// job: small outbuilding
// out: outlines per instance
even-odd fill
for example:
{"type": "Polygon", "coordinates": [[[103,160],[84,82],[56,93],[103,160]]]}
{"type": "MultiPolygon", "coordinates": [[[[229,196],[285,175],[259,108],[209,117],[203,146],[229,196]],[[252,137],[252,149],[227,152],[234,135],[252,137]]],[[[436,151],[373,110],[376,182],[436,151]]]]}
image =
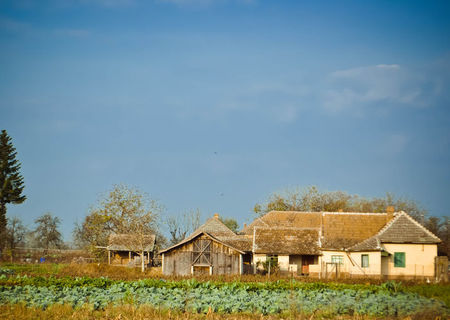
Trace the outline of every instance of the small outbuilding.
{"type": "Polygon", "coordinates": [[[221,222],[217,213],[213,218],[208,219],[205,224],[200,227],[192,234],[187,238],[175,245],[160,251],[162,258],[162,270],[164,275],[204,275],[240,274],[244,273],[244,261],[246,250],[250,250],[250,244],[251,240],[242,239],[221,222]]]}
{"type": "Polygon", "coordinates": [[[155,239],[155,234],[140,236],[132,234],[110,234],[108,245],[106,248],[108,253],[108,264],[118,265],[137,266],[141,265],[141,253],[144,252],[144,265],[151,265],[154,257],[155,239]]]}

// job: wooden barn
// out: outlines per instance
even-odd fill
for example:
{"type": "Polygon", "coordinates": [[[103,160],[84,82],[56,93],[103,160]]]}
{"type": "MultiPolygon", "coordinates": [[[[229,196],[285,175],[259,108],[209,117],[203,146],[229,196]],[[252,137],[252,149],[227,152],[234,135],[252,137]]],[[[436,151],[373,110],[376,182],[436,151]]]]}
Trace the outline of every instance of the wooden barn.
{"type": "Polygon", "coordinates": [[[200,275],[204,274],[211,275],[234,274],[240,274],[244,273],[244,260],[249,259],[246,252],[251,251],[251,239],[247,240],[245,236],[238,236],[220,221],[218,214],[217,214],[203,225],[196,230],[192,235],[175,245],[159,252],[162,257],[162,270],[164,275],[200,275]]]}
{"type": "Polygon", "coordinates": [[[146,265],[152,264],[153,255],[155,246],[155,235],[146,235],[142,237],[138,237],[132,234],[110,234],[108,245],[106,248],[108,253],[108,264],[118,265],[137,266],[141,265],[141,252],[144,251],[145,266],[146,265]]]}

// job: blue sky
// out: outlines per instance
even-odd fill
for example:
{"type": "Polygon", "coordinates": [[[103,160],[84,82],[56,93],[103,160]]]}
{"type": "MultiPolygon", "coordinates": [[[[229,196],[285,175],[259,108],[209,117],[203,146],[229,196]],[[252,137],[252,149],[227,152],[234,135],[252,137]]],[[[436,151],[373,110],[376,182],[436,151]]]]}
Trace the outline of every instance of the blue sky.
{"type": "Polygon", "coordinates": [[[74,222],[81,221],[100,196],[115,184],[122,183],[138,187],[165,206],[165,215],[176,215],[198,207],[205,219],[215,212],[237,219],[240,225],[252,219],[252,207],[272,193],[290,187],[315,185],[324,190],[341,190],[364,196],[382,196],[387,192],[417,200],[435,216],[446,216],[450,205],[450,6],[447,1],[274,1],[252,0],[47,0],[0,0],[0,128],[6,129],[12,138],[21,162],[28,200],[22,205],[8,205],[8,216],[20,216],[31,228],[33,219],[48,211],[60,217],[65,238],[69,241],[74,222]]]}

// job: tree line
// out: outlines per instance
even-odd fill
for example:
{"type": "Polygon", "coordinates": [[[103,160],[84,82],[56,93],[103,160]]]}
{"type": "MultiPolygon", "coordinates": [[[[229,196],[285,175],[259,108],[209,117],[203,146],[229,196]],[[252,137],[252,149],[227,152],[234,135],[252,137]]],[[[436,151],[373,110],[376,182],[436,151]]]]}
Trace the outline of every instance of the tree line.
{"type": "MultiPolygon", "coordinates": [[[[108,244],[110,234],[131,234],[130,240],[133,247],[143,248],[146,234],[155,234],[157,248],[162,248],[179,242],[200,226],[201,214],[199,210],[188,210],[178,215],[167,215],[162,204],[137,188],[119,184],[100,197],[97,203],[91,207],[82,222],[75,224],[73,232],[74,245],[78,248],[89,250],[94,256],[101,257],[106,254],[104,249],[108,244]],[[163,224],[168,231],[168,239],[161,231],[163,224]]],[[[405,211],[443,240],[438,249],[441,254],[449,255],[450,225],[448,217],[440,218],[429,215],[428,211],[413,200],[399,197],[389,193],[382,197],[367,198],[341,191],[322,191],[313,185],[302,189],[296,188],[270,194],[266,200],[253,206],[257,217],[273,210],[286,211],[303,211],[316,212],[325,211],[364,212],[385,212],[388,206],[392,206],[398,211],[405,211]]],[[[0,137],[0,250],[8,249],[12,251],[18,246],[27,244],[47,249],[64,247],[63,237],[59,230],[61,219],[47,212],[35,220],[35,228],[29,231],[18,217],[6,218],[6,204],[19,204],[25,201],[23,178],[20,173],[20,163],[16,158],[17,153],[6,131],[2,130],[0,137]]],[[[238,233],[238,222],[231,218],[221,218],[222,222],[232,230],[238,233]]],[[[143,259],[143,249],[138,251],[143,259]]]]}

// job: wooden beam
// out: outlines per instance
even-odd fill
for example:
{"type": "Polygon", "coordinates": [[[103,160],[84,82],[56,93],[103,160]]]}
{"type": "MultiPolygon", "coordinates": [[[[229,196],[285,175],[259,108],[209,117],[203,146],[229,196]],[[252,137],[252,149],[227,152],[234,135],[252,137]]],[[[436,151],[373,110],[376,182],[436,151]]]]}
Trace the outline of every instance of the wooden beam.
{"type": "Polygon", "coordinates": [[[241,253],[239,256],[239,274],[242,275],[243,273],[243,256],[241,253]]]}

